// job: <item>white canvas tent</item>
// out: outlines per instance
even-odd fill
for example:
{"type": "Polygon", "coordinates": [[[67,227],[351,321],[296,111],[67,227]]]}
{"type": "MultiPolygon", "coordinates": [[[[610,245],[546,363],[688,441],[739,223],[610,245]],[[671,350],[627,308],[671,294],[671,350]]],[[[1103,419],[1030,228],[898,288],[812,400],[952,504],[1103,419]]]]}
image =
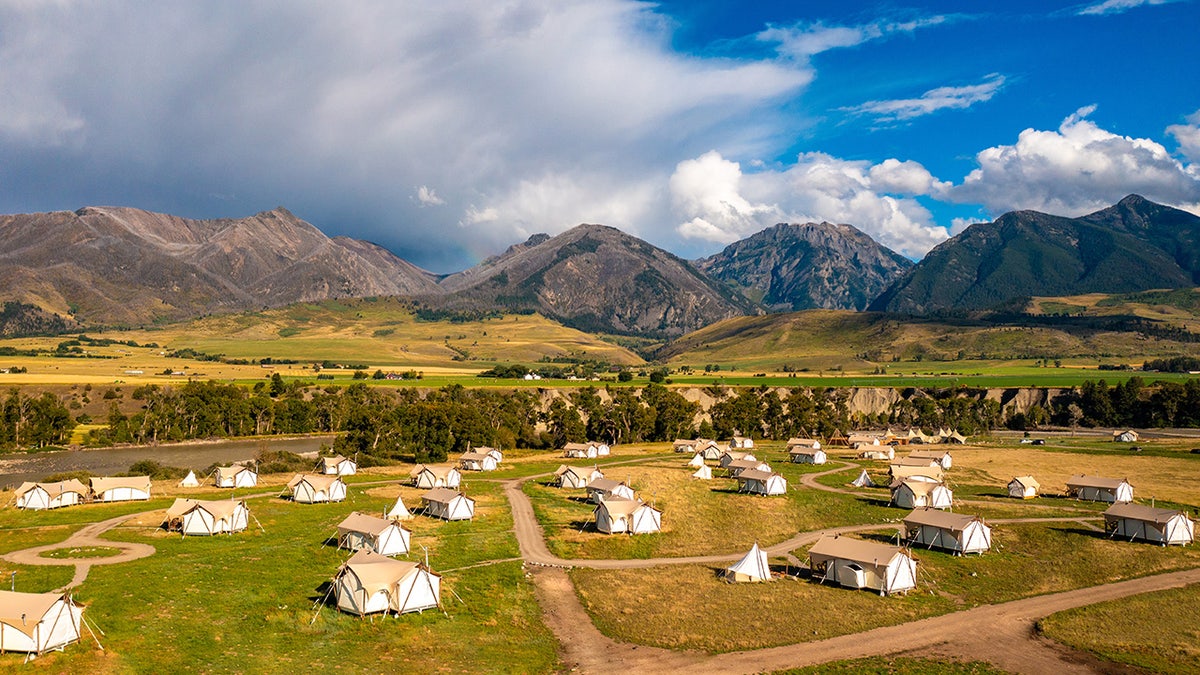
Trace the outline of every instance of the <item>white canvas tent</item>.
{"type": "Polygon", "coordinates": [[[734,436],[729,444],[731,448],[742,449],[751,449],[756,446],[751,438],[742,436],[734,436]]]}
{"type": "Polygon", "coordinates": [[[1019,476],[1013,478],[1007,485],[1008,496],[1021,499],[1029,499],[1037,497],[1041,485],[1031,476],[1019,476]]]}
{"type": "Polygon", "coordinates": [[[913,545],[923,545],[929,548],[940,548],[957,554],[974,553],[981,554],[991,549],[991,530],[982,519],[976,516],[950,513],[927,508],[915,510],[903,519],[904,537],[913,545]]]}
{"type": "Polygon", "coordinates": [[[1066,483],[1069,495],[1079,500],[1117,503],[1133,501],[1133,487],[1125,480],[1082,475],[1072,476],[1066,483]]]}
{"type": "Polygon", "coordinates": [[[702,440],[695,447],[696,452],[700,453],[706,461],[719,461],[722,455],[728,450],[728,446],[723,446],[715,441],[711,440],[702,440]]]}
{"type": "Polygon", "coordinates": [[[388,519],[395,520],[407,520],[413,518],[412,514],[403,503],[403,496],[399,495],[397,498],[395,503],[385,514],[388,519]]]}
{"type": "Polygon", "coordinates": [[[459,466],[460,470],[473,471],[494,471],[499,467],[495,457],[486,453],[476,452],[467,452],[460,456],[459,461],[459,466]]]}
{"type": "Polygon", "coordinates": [[[340,477],[321,474],[297,474],[288,482],[287,486],[292,492],[293,501],[303,503],[336,502],[344,501],[347,494],[347,487],[340,477]]]}
{"type": "Polygon", "coordinates": [[[83,607],[63,593],[31,593],[0,591],[0,653],[15,652],[39,655],[51,650],[61,649],[80,639],[83,607]]]}
{"type": "Polygon", "coordinates": [[[926,507],[941,509],[948,509],[952,507],[953,492],[943,483],[909,478],[893,483],[891,501],[894,506],[911,509],[926,507]]]}
{"type": "Polygon", "coordinates": [[[1112,440],[1115,442],[1137,442],[1139,439],[1139,435],[1134,430],[1115,430],[1112,435],[1112,440]]]}
{"type": "Polygon", "coordinates": [[[475,501],[458,492],[447,488],[434,488],[422,496],[424,507],[424,515],[449,520],[465,520],[474,519],[475,501]]]}
{"type": "Polygon", "coordinates": [[[594,467],[591,469],[561,465],[555,472],[556,479],[555,483],[558,487],[565,488],[584,488],[592,481],[603,477],[603,473],[594,467]]]}
{"type": "Polygon", "coordinates": [[[753,469],[748,469],[740,473],[737,477],[739,484],[739,491],[754,494],[770,496],[787,494],[787,481],[781,474],[753,469]]]}
{"type": "Polygon", "coordinates": [[[348,515],[337,527],[338,548],[343,548],[353,551],[368,549],[384,556],[406,555],[410,549],[411,532],[394,521],[380,518],[355,511],[348,515]]]}
{"type": "Polygon", "coordinates": [[[725,579],[731,582],[754,582],[769,581],[771,577],[766,554],[756,542],[744,557],[725,570],[723,575],[725,579]]]}
{"type": "Polygon", "coordinates": [[[681,439],[675,439],[673,442],[673,450],[678,453],[689,452],[694,452],[696,447],[700,441],[699,440],[681,439]]]}
{"type": "Polygon", "coordinates": [[[179,482],[179,487],[199,487],[200,484],[194,471],[189,470],[188,474],[179,482]]]}
{"type": "Polygon", "coordinates": [[[820,465],[825,464],[827,460],[827,456],[825,451],[818,448],[809,448],[797,446],[789,450],[789,460],[794,463],[820,465]]]}
{"type": "Polygon", "coordinates": [[[702,453],[696,452],[688,462],[687,465],[693,467],[698,467],[705,466],[706,464],[704,457],[702,453]]]}
{"type": "Polygon", "coordinates": [[[1104,513],[1106,531],[1112,538],[1139,539],[1163,545],[1187,545],[1193,542],[1195,525],[1183,511],[1157,508],[1129,503],[1116,503],[1109,507],[1104,513]]]}
{"type": "Polygon", "coordinates": [[[705,480],[712,480],[712,468],[706,465],[701,465],[696,471],[691,474],[694,478],[705,480]]]}
{"type": "Polygon", "coordinates": [[[499,449],[485,446],[481,446],[475,449],[475,452],[488,455],[494,459],[497,465],[503,462],[503,452],[499,449]]]}
{"type": "Polygon", "coordinates": [[[167,509],[164,524],[169,531],[178,531],[184,536],[210,536],[220,534],[230,534],[243,531],[248,527],[249,512],[244,500],[215,500],[211,501],[177,498],[172,506],[167,509]]]}
{"type": "Polygon", "coordinates": [[[926,451],[920,450],[914,450],[909,453],[907,459],[922,461],[932,461],[937,463],[942,469],[947,470],[951,469],[953,462],[952,457],[949,451],[942,451],[930,450],[926,451]]]}
{"type": "Polygon", "coordinates": [[[418,488],[431,489],[437,487],[458,488],[461,482],[461,474],[456,467],[449,465],[417,465],[410,473],[414,486],[418,488]]]}
{"type": "Polygon", "coordinates": [[[848,537],[823,537],[810,549],[808,555],[813,578],[822,582],[830,581],[846,587],[876,590],[882,595],[905,592],[916,587],[916,562],[906,550],[892,546],[848,537]]]}
{"type": "Polygon", "coordinates": [[[432,572],[423,564],[393,559],[363,548],[357,552],[339,569],[334,581],[334,592],[338,608],[348,613],[363,616],[367,614],[392,612],[398,614],[440,607],[440,576],[432,572]]]}
{"type": "Polygon", "coordinates": [[[319,458],[316,468],[317,472],[328,475],[353,475],[357,473],[357,463],[353,460],[340,455],[335,455],[330,457],[325,457],[319,458]]]}
{"type": "Polygon", "coordinates": [[[75,478],[66,481],[51,483],[39,483],[27,482],[22,484],[16,491],[16,507],[21,509],[38,510],[58,508],[75,505],[82,503],[89,493],[89,488],[75,478]]]}
{"type": "Polygon", "coordinates": [[[217,467],[214,479],[216,488],[249,488],[257,486],[258,476],[257,472],[250,467],[239,465],[234,465],[226,467],[217,467]]]}
{"type": "Polygon", "coordinates": [[[893,479],[901,480],[913,477],[923,477],[940,482],[944,476],[944,471],[939,464],[923,461],[925,460],[917,460],[914,462],[906,463],[894,463],[889,466],[889,472],[893,479]]]}
{"type": "Polygon", "coordinates": [[[895,458],[895,452],[892,446],[888,445],[886,446],[874,446],[856,447],[854,448],[860,450],[856,458],[880,461],[889,461],[895,458]]]}
{"type": "Polygon", "coordinates": [[[626,499],[631,500],[635,498],[635,494],[632,488],[623,482],[604,478],[597,478],[587,484],[586,488],[590,501],[598,504],[609,499],[626,499]]]}
{"type": "Polygon", "coordinates": [[[662,512],[642,502],[631,499],[613,498],[604,501],[597,505],[593,512],[597,530],[609,534],[618,533],[641,534],[661,531],[661,520],[662,512]]]}
{"type": "Polygon", "coordinates": [[[822,443],[817,439],[793,437],[788,440],[786,446],[786,450],[789,452],[795,449],[810,449],[817,450],[822,449],[822,443]]]}
{"type": "Polygon", "coordinates": [[[757,460],[755,456],[749,452],[726,449],[721,454],[718,459],[720,468],[728,468],[731,463],[740,460],[748,460],[752,461],[757,460]]]}
{"type": "Polygon", "coordinates": [[[731,461],[726,467],[729,476],[734,478],[738,477],[741,473],[747,470],[755,470],[768,473],[771,472],[771,468],[767,463],[759,461],[755,459],[743,459],[731,461]]]}
{"type": "Polygon", "coordinates": [[[857,487],[876,487],[876,483],[871,478],[866,470],[867,469],[862,469],[859,475],[851,484],[857,487]]]}
{"type": "Polygon", "coordinates": [[[93,501],[109,502],[122,501],[149,500],[151,495],[151,481],[149,476],[132,476],[130,477],[94,477],[90,479],[91,497],[93,501]]]}

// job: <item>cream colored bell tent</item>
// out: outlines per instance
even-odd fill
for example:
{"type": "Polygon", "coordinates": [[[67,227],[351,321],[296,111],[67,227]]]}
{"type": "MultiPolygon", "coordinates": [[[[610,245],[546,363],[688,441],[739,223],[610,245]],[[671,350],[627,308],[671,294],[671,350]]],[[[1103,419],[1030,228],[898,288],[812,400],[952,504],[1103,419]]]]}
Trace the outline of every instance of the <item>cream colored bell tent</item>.
{"type": "Polygon", "coordinates": [[[59,650],[80,639],[83,607],[63,593],[31,593],[0,591],[0,653],[17,652],[39,655],[52,650],[59,650]]]}
{"type": "Polygon", "coordinates": [[[393,521],[353,511],[337,527],[338,547],[353,551],[368,549],[384,556],[406,555],[410,549],[411,532],[393,521]]]}
{"type": "Polygon", "coordinates": [[[340,455],[336,455],[329,457],[325,457],[319,458],[316,469],[320,473],[327,475],[337,475],[342,476],[349,475],[353,475],[357,473],[357,463],[353,460],[340,455]]]}
{"type": "Polygon", "coordinates": [[[586,488],[590,501],[597,504],[610,499],[624,499],[631,500],[635,498],[634,490],[624,482],[603,478],[597,478],[589,483],[586,488]]]}
{"type": "Polygon", "coordinates": [[[930,507],[938,509],[948,509],[952,507],[953,493],[944,483],[917,479],[920,477],[912,477],[893,483],[892,488],[891,504],[895,506],[911,509],[930,507]]]}
{"type": "Polygon", "coordinates": [[[179,482],[179,487],[199,487],[200,483],[194,471],[189,470],[188,474],[179,482]]]}
{"type": "Polygon", "coordinates": [[[337,606],[342,611],[359,616],[378,613],[396,613],[419,612],[440,607],[440,576],[432,572],[423,564],[393,559],[363,548],[355,553],[338,571],[333,584],[337,606]]]}
{"type": "Polygon", "coordinates": [[[248,527],[249,511],[244,500],[197,500],[178,498],[167,510],[164,524],[169,531],[177,531],[186,536],[210,536],[220,534],[230,534],[243,531],[248,527]]]}
{"type": "Polygon", "coordinates": [[[305,503],[338,502],[345,500],[347,493],[347,487],[340,477],[321,474],[296,474],[287,484],[287,488],[291,490],[293,502],[305,503]]]}
{"type": "Polygon", "coordinates": [[[257,472],[250,467],[239,465],[224,467],[217,467],[215,475],[215,486],[221,488],[249,488],[257,486],[258,478],[257,472]]]}
{"type": "Polygon", "coordinates": [[[690,475],[693,476],[691,477],[703,480],[709,480],[713,479],[711,466],[703,465],[690,475]]]}
{"type": "Polygon", "coordinates": [[[27,482],[22,484],[16,491],[16,507],[22,509],[37,510],[52,509],[76,505],[84,502],[89,492],[89,488],[75,478],[66,481],[51,483],[39,483],[27,482]]]}
{"type": "Polygon", "coordinates": [[[495,471],[498,467],[498,463],[494,457],[486,453],[476,452],[468,452],[461,455],[459,459],[459,469],[469,471],[495,471]]]}
{"type": "Polygon", "coordinates": [[[756,582],[767,581],[771,579],[766,553],[760,548],[756,542],[745,556],[724,571],[723,575],[726,580],[732,582],[756,582]]]}
{"type": "Polygon", "coordinates": [[[662,512],[642,502],[630,499],[612,498],[604,501],[597,505],[593,513],[598,531],[610,534],[620,533],[639,534],[651,533],[660,531],[662,512]]]}
{"type": "Polygon", "coordinates": [[[386,512],[385,517],[392,520],[408,520],[413,518],[413,514],[408,509],[403,502],[403,495],[398,496],[394,505],[386,512]]]}
{"type": "Polygon", "coordinates": [[[1133,487],[1126,480],[1083,475],[1072,476],[1066,483],[1068,495],[1080,500],[1114,503],[1133,502],[1133,487]]]}

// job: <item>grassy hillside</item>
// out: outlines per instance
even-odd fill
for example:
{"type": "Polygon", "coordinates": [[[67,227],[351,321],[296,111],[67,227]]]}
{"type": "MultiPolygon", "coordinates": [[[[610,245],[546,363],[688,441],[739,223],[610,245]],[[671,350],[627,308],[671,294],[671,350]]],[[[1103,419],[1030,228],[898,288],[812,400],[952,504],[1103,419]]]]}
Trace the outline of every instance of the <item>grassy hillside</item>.
{"type": "Polygon", "coordinates": [[[782,371],[786,369],[811,371],[837,369],[871,373],[877,366],[899,371],[927,371],[929,367],[945,370],[947,362],[956,362],[971,370],[973,360],[986,369],[1017,361],[1028,365],[1039,359],[1062,360],[1064,365],[1131,364],[1140,366],[1145,356],[1200,354],[1200,345],[1129,330],[1110,330],[1104,321],[1068,323],[1062,320],[1029,321],[1022,325],[996,325],[983,321],[921,319],[888,314],[824,310],[731,319],[699,330],[669,344],[659,356],[673,364],[714,364],[746,370],[782,371]]]}
{"type": "Polygon", "coordinates": [[[1040,315],[1060,315],[1101,317],[1124,316],[1134,316],[1185,329],[1191,332],[1200,332],[1200,288],[1171,289],[1125,294],[1093,294],[1059,297],[1033,297],[1025,310],[1031,314],[1040,315]]]}

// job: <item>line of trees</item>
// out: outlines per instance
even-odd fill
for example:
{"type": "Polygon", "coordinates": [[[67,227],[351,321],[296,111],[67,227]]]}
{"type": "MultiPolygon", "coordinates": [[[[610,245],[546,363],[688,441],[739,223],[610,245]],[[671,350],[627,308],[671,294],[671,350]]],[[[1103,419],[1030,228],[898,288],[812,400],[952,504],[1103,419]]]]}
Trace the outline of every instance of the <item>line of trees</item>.
{"type": "MultiPolygon", "coordinates": [[[[616,444],[701,436],[727,438],[737,434],[758,438],[784,439],[801,435],[829,436],[835,432],[888,425],[932,429],[946,426],[970,435],[998,427],[1029,428],[1049,422],[1066,426],[1200,427],[1200,380],[1146,384],[1138,377],[1110,387],[1105,381],[1087,382],[1043,406],[1006,414],[998,402],[987,398],[981,389],[907,390],[888,411],[875,415],[850,412],[845,389],[752,387],[729,389],[714,385],[703,392],[715,400],[704,417],[700,404],[667,387],[652,383],[645,387],[584,387],[556,397],[531,389],[469,389],[457,384],[434,390],[369,387],[365,383],[321,388],[275,378],[251,388],[209,381],[175,386],[145,385],[132,392],[142,409],[130,414],[112,405],[106,427],[89,432],[84,443],[98,447],[121,443],[152,444],[202,438],[281,434],[340,433],[335,450],[374,458],[440,461],[478,445],[540,449],[591,439],[616,444]]],[[[63,403],[50,393],[28,396],[15,389],[0,403],[0,448],[37,448],[68,443],[76,423],[63,403]]]]}

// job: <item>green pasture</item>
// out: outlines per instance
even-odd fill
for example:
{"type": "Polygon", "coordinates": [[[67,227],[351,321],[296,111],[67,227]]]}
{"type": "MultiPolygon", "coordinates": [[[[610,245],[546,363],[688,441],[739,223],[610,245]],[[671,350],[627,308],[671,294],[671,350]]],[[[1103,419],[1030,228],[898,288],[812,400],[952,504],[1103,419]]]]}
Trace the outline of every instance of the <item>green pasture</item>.
{"type": "Polygon", "coordinates": [[[1154,592],[1069,610],[1052,615],[1039,622],[1039,627],[1045,636],[1078,649],[1087,651],[1104,660],[1152,672],[1182,675],[1195,672],[1200,659],[1200,584],[1187,587],[1154,592]]]}

